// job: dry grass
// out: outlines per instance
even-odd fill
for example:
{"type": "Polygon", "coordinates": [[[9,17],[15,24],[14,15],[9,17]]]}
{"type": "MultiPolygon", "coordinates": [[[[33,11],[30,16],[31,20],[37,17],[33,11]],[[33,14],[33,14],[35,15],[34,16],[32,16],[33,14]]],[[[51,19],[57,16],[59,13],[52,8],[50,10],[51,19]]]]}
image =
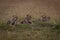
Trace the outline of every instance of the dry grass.
{"type": "Polygon", "coordinates": [[[17,0],[13,1],[15,0],[11,1],[13,0],[9,1],[11,0],[8,0],[4,1],[0,1],[0,5],[1,3],[0,8],[0,16],[1,18],[0,19],[4,20],[8,19],[9,18],[13,15],[16,15],[20,17],[18,18],[24,18],[26,14],[31,14],[33,18],[37,18],[35,19],[42,17],[40,16],[44,14],[45,15],[51,16],[52,19],[58,18],[58,17],[60,14],[59,15],[60,11],[59,13],[60,9],[59,11],[60,7],[59,8],[60,5],[59,4],[60,2],[57,0],[58,1],[54,0],[55,1],[51,0],[52,1],[46,0],[47,1],[39,0],[29,0],[23,1],[25,0],[21,1],[22,0],[18,1],[20,0],[15,1],[17,0]],[[56,2],[56,3],[55,4],[55,2],[56,2]],[[3,18],[4,19],[2,19],[2,18],[3,18]]]}
{"type": "Polygon", "coordinates": [[[59,23],[57,22],[58,24],[57,25],[54,25],[53,23],[56,23],[55,19],[58,19],[60,17],[60,0],[24,0],[22,1],[22,0],[0,0],[0,40],[60,40],[60,22],[59,23]],[[36,20],[35,19],[37,19],[41,17],[41,15],[45,14],[44,15],[51,16],[51,21],[50,22],[51,22],[51,25],[50,26],[49,25],[48,26],[41,26],[41,24],[45,24],[45,23],[40,23],[37,21],[36,24],[33,25],[23,24],[23,25],[16,25],[16,28],[13,29],[11,29],[13,27],[8,25],[5,25],[5,22],[12,17],[11,16],[16,15],[21,19],[21,18],[24,18],[26,14],[30,14],[32,16],[32,19],[36,20]],[[51,25],[53,25],[52,27],[51,25]],[[2,24],[3,23],[3,24],[2,24]],[[53,26],[54,26],[54,27],[53,26]]]}

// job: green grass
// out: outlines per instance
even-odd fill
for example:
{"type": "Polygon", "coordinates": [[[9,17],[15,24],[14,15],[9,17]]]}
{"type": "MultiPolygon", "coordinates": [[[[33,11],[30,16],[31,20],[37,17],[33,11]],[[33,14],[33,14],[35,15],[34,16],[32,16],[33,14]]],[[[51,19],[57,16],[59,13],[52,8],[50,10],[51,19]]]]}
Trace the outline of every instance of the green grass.
{"type": "Polygon", "coordinates": [[[8,25],[6,25],[3,23],[0,24],[0,29],[3,30],[7,30],[8,29],[8,25]]]}
{"type": "MultiPolygon", "coordinates": [[[[60,35],[60,23],[56,22],[56,24],[52,23],[51,22],[49,23],[49,22],[41,22],[41,21],[35,21],[33,24],[19,24],[19,25],[15,25],[15,28],[13,28],[13,26],[7,25],[5,23],[2,23],[0,24],[0,30],[4,30],[5,31],[5,30],[9,30],[7,31],[7,34],[5,34],[6,36],[4,36],[4,39],[2,39],[0,38],[0,40],[6,40],[6,38],[5,37],[7,36],[7,40],[60,40],[59,36],[60,37],[59,35],[60,35]],[[12,28],[12,29],[11,28],[12,28]]],[[[60,21],[59,22],[60,22],[60,21]]],[[[3,34],[4,34],[4,33],[3,34]]],[[[1,34],[0,34],[1,35],[1,34]]]]}

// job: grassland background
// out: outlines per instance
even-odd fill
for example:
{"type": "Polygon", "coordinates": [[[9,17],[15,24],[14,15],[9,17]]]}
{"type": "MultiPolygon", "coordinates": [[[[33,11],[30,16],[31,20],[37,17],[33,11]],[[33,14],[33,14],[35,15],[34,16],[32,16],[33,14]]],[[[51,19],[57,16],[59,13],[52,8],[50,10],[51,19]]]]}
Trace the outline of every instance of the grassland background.
{"type": "Polygon", "coordinates": [[[20,19],[21,18],[22,18],[27,14],[31,14],[33,18],[41,18],[39,17],[43,14],[46,15],[50,15],[52,17],[50,18],[54,18],[53,19],[57,17],[58,18],[60,14],[60,0],[0,0],[0,19],[4,18],[2,19],[4,20],[9,18],[13,15],[18,15],[20,19]]]}
{"type": "MultiPolygon", "coordinates": [[[[20,18],[24,18],[26,14],[28,14],[32,15],[33,19],[37,19],[41,17],[41,15],[44,15],[42,14],[46,15],[51,16],[51,21],[54,22],[57,20],[57,23],[60,24],[59,20],[58,20],[60,17],[60,0],[0,0],[0,25],[3,21],[4,23],[10,18],[11,18],[12,15],[16,15],[20,18]],[[56,19],[56,20],[55,21],[55,19],[56,19]]],[[[42,26],[41,28],[40,24],[36,25],[29,25],[25,24],[27,25],[24,24],[22,25],[20,25],[16,27],[14,31],[8,31],[0,30],[0,40],[60,40],[60,30],[59,31],[60,25],[57,29],[56,31],[54,28],[48,26],[47,28],[47,26],[45,27],[42,26]],[[59,32],[57,32],[58,30],[59,32]]],[[[8,26],[8,25],[3,24],[1,25],[0,26],[0,27],[4,27],[4,28],[8,26]]],[[[38,23],[38,22],[37,21],[37,23],[38,23]]]]}

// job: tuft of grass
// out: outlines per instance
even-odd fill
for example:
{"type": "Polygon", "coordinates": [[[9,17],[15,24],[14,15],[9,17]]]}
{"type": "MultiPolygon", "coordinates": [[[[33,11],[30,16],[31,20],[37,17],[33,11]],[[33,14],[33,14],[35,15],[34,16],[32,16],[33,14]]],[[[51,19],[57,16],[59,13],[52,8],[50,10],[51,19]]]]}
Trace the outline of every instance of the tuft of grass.
{"type": "Polygon", "coordinates": [[[16,29],[19,30],[31,30],[32,29],[32,25],[28,24],[19,24],[21,25],[16,25],[16,29]]]}
{"type": "Polygon", "coordinates": [[[1,24],[0,25],[0,30],[7,30],[9,28],[8,25],[7,25],[3,23],[1,24]]]}
{"type": "Polygon", "coordinates": [[[46,22],[40,21],[36,21],[34,22],[35,26],[38,26],[47,27],[50,26],[48,27],[52,27],[56,24],[50,22],[46,22]]]}
{"type": "Polygon", "coordinates": [[[1,23],[0,26],[0,30],[5,30],[3,31],[9,30],[7,31],[12,31],[14,29],[11,29],[11,26],[4,23],[1,23]]]}
{"type": "Polygon", "coordinates": [[[57,21],[56,19],[56,24],[54,28],[52,29],[58,33],[60,33],[60,19],[58,19],[57,21]]]}

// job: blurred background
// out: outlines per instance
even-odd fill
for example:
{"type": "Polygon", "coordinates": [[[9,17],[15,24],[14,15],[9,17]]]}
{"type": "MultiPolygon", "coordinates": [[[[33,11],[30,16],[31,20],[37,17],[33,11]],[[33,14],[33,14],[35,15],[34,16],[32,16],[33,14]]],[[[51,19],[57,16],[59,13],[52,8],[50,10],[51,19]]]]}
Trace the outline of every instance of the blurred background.
{"type": "Polygon", "coordinates": [[[20,17],[21,18],[22,18],[27,14],[33,15],[31,16],[34,18],[40,18],[40,16],[44,14],[44,15],[48,15],[51,16],[52,19],[58,18],[60,15],[60,0],[0,0],[0,19],[4,21],[7,21],[5,20],[9,18],[13,15],[16,15],[20,17]]]}
{"type": "Polygon", "coordinates": [[[0,0],[0,40],[60,40],[60,0],[0,0]],[[13,15],[15,15],[19,17],[19,19],[21,19],[26,18],[24,17],[28,14],[32,16],[32,19],[35,19],[37,20],[34,20],[34,22],[31,26],[31,24],[24,24],[14,25],[12,26],[5,23],[11,19],[13,15]],[[52,19],[48,22],[49,21],[45,22],[41,22],[40,20],[38,21],[37,19],[40,19],[42,15],[48,16],[52,19]]]}

